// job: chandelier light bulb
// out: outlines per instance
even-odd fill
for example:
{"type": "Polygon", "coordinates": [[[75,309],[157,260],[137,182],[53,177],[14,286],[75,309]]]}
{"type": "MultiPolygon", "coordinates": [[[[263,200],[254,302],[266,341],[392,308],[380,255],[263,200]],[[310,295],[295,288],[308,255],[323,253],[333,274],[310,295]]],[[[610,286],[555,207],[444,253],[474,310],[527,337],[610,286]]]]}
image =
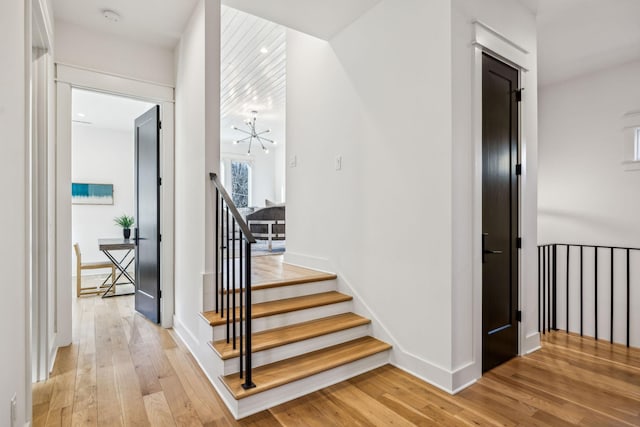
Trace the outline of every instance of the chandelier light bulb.
{"type": "Polygon", "coordinates": [[[232,129],[241,132],[247,136],[233,141],[234,144],[244,143],[248,143],[248,149],[246,154],[250,155],[253,142],[259,143],[261,148],[264,150],[265,154],[269,154],[269,150],[264,146],[267,143],[275,144],[275,141],[265,137],[264,133],[270,133],[271,129],[264,130],[258,132],[256,129],[256,124],[258,111],[255,110],[251,111],[252,117],[248,118],[244,121],[248,128],[249,129],[242,129],[232,125],[232,129]]]}

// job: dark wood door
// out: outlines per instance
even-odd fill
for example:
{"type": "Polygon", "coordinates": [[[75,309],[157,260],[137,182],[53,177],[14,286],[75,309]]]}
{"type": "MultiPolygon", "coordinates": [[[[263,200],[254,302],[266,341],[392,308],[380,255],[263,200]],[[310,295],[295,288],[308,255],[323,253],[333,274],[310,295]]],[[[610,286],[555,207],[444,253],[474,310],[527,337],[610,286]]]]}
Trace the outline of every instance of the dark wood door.
{"type": "Polygon", "coordinates": [[[159,106],[156,106],[135,120],[135,152],[136,226],[135,240],[136,280],[135,309],[155,323],[159,323],[160,319],[160,200],[159,184],[159,106]]]}
{"type": "Polygon", "coordinates": [[[518,228],[518,186],[516,172],[518,157],[518,71],[488,55],[483,54],[482,102],[482,148],[483,153],[482,196],[482,252],[483,266],[482,273],[483,327],[483,371],[487,371],[517,355],[518,349],[518,323],[517,319],[518,299],[518,256],[516,243],[518,228]]]}

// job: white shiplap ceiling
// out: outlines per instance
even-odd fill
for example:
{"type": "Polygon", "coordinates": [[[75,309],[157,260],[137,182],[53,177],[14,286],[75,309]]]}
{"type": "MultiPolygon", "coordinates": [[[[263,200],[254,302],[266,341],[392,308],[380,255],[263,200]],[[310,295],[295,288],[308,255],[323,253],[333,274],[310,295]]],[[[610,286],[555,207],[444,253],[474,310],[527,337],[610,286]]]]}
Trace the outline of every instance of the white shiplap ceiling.
{"type": "Polygon", "coordinates": [[[326,40],[330,39],[382,0],[222,0],[225,5],[256,15],[288,27],[314,36],[326,40]]]}
{"type": "Polygon", "coordinates": [[[233,125],[244,128],[244,120],[251,116],[251,110],[258,111],[257,130],[273,129],[269,138],[284,143],[285,127],[286,75],[286,31],[284,27],[266,20],[223,5],[221,23],[221,140],[224,145],[242,136],[240,132],[230,129],[233,125]]]}

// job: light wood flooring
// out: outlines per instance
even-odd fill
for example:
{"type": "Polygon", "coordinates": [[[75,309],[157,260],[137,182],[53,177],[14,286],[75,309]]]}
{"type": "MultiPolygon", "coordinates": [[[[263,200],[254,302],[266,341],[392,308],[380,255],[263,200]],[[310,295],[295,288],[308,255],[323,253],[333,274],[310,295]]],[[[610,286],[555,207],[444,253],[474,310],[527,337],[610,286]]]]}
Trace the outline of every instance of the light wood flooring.
{"type": "Polygon", "coordinates": [[[389,365],[239,421],[234,420],[190,354],[174,335],[173,331],[159,328],[133,312],[133,296],[111,298],[86,297],[75,300],[74,308],[74,341],[71,346],[60,349],[51,378],[46,382],[35,384],[33,390],[33,426],[110,426],[127,425],[174,426],[387,426],[431,425],[448,426],[465,425],[516,426],[640,426],[640,350],[559,333],[545,335],[542,350],[511,361],[486,374],[475,384],[453,397],[400,370],[389,365]]]}

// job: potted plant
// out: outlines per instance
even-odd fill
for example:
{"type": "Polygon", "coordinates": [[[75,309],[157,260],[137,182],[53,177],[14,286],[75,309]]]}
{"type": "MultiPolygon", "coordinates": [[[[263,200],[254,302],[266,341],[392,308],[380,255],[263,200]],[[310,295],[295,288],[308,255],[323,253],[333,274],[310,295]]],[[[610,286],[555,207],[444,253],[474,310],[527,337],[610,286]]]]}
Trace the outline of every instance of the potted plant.
{"type": "Polygon", "coordinates": [[[113,219],[115,223],[123,228],[123,235],[125,240],[129,240],[131,232],[131,227],[134,223],[135,221],[133,217],[132,216],[128,216],[124,214],[120,216],[113,219]]]}

